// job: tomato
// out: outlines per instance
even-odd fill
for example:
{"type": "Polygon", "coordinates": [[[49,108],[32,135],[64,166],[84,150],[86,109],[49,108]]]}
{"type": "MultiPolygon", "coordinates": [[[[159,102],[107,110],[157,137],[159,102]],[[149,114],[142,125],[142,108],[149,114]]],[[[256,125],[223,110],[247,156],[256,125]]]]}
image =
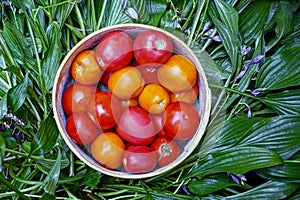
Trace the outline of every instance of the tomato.
{"type": "Polygon", "coordinates": [[[133,99],[123,100],[119,101],[121,102],[121,106],[122,110],[123,110],[128,107],[131,106],[138,106],[139,105],[138,100],[137,98],[131,98],[133,99]]]}
{"type": "Polygon", "coordinates": [[[164,130],[163,131],[163,127],[165,123],[165,119],[164,115],[167,113],[164,112],[160,114],[155,114],[151,115],[151,117],[153,120],[155,128],[155,130],[157,134],[157,136],[166,136],[166,134],[164,130]]]}
{"type": "Polygon", "coordinates": [[[99,90],[95,87],[82,85],[80,84],[73,84],[67,88],[62,97],[62,103],[64,110],[67,115],[71,115],[74,112],[86,112],[90,103],[90,102],[94,97],[95,93],[99,90]]]}
{"type": "Polygon", "coordinates": [[[100,68],[96,60],[95,56],[95,52],[91,50],[84,50],[77,55],[71,66],[71,74],[75,81],[82,84],[88,85],[97,84],[99,81],[101,77],[103,72],[100,68]]]}
{"type": "Polygon", "coordinates": [[[135,67],[129,66],[128,66],[114,72],[111,76],[108,81],[108,88],[113,94],[122,99],[128,99],[137,97],[143,89],[145,82],[141,74],[135,67]]]}
{"type": "Polygon", "coordinates": [[[187,58],[181,55],[173,55],[164,65],[159,68],[157,74],[159,82],[167,89],[172,92],[176,93],[191,89],[195,84],[197,79],[197,71],[194,64],[187,58]]]}
{"type": "Polygon", "coordinates": [[[114,71],[123,67],[129,64],[132,58],[133,54],[132,49],[133,49],[132,45],[132,41],[131,37],[127,34],[123,32],[119,31],[113,31],[104,37],[99,43],[96,48],[96,59],[102,69],[109,71],[114,71]]]}
{"type": "Polygon", "coordinates": [[[146,146],[129,146],[123,155],[122,161],[124,169],[128,172],[133,173],[146,173],[152,171],[156,166],[157,162],[157,158],[155,153],[150,147],[146,146]]]}
{"type": "Polygon", "coordinates": [[[161,86],[157,84],[150,84],[146,85],[140,94],[138,98],[139,102],[139,105],[144,109],[150,113],[157,114],[159,114],[163,112],[169,103],[170,102],[169,93],[161,86]]]}
{"type": "Polygon", "coordinates": [[[144,78],[146,84],[153,83],[155,83],[159,84],[159,82],[157,76],[157,72],[158,68],[162,65],[152,64],[151,63],[149,64],[137,65],[136,67],[140,72],[141,73],[143,78],[144,78]]]}
{"type": "Polygon", "coordinates": [[[200,117],[196,109],[192,105],[185,102],[181,102],[179,101],[177,102],[172,103],[166,108],[165,123],[163,127],[163,128],[167,136],[177,140],[187,140],[191,138],[195,133],[197,129],[200,122],[200,117]]]}
{"type": "Polygon", "coordinates": [[[170,96],[171,102],[182,101],[192,104],[194,103],[198,96],[199,90],[199,88],[197,84],[195,84],[192,89],[188,90],[178,93],[171,93],[170,96]]]}
{"type": "Polygon", "coordinates": [[[122,162],[122,157],[124,152],[125,146],[124,142],[122,140],[116,133],[112,132],[104,132],[98,136],[92,144],[91,147],[91,152],[93,157],[102,165],[107,168],[111,169],[115,169],[121,166],[122,162]]]}
{"type": "Polygon", "coordinates": [[[79,113],[74,113],[67,119],[66,124],[66,131],[68,134],[76,143],[81,144],[88,144],[92,142],[98,135],[99,131],[87,114],[85,113],[77,112],[79,113]]]}
{"type": "Polygon", "coordinates": [[[102,130],[111,128],[115,125],[119,118],[121,113],[121,105],[118,99],[109,92],[101,91],[102,92],[97,92],[95,95],[94,102],[90,103],[89,111],[95,118],[96,123],[102,130]]]}
{"type": "Polygon", "coordinates": [[[134,40],[133,46],[134,56],[136,60],[139,64],[154,63],[161,63],[161,64],[167,61],[172,54],[173,49],[173,45],[171,39],[164,33],[154,30],[148,30],[139,34],[134,40]]]}
{"type": "Polygon", "coordinates": [[[156,152],[158,160],[157,164],[160,166],[165,166],[175,161],[180,154],[180,147],[178,143],[174,140],[173,140],[168,137],[164,136],[165,137],[157,137],[153,142],[151,145],[151,148],[156,152]]]}
{"type": "Polygon", "coordinates": [[[147,112],[141,108],[136,106],[133,106],[126,108],[123,112],[117,124],[116,129],[117,133],[119,134],[121,138],[130,143],[136,145],[146,145],[150,144],[153,140],[156,134],[155,129],[153,122],[151,118],[147,112]]]}

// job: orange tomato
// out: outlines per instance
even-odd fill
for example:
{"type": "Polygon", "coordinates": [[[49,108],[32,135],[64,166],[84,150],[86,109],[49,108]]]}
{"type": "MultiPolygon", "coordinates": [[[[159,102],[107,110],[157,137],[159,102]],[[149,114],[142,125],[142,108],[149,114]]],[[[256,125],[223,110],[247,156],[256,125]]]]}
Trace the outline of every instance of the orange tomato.
{"type": "Polygon", "coordinates": [[[139,102],[138,104],[138,99],[136,98],[132,98],[127,100],[122,100],[120,101],[122,110],[123,110],[128,107],[131,106],[138,106],[139,102]]]}
{"type": "Polygon", "coordinates": [[[102,165],[107,168],[111,169],[115,169],[121,166],[123,153],[124,153],[125,145],[121,138],[115,133],[113,132],[105,132],[101,134],[93,141],[93,142],[91,146],[91,152],[93,157],[102,165]]]}
{"type": "Polygon", "coordinates": [[[176,93],[191,89],[195,84],[197,79],[197,71],[195,66],[189,59],[184,56],[180,55],[173,55],[165,64],[158,69],[158,74],[157,74],[159,82],[167,89],[172,92],[176,93]]]}
{"type": "Polygon", "coordinates": [[[149,84],[145,86],[138,98],[140,106],[145,110],[149,112],[149,113],[158,114],[162,113],[165,109],[169,103],[170,101],[169,95],[168,91],[158,84],[149,84]]]}
{"type": "Polygon", "coordinates": [[[84,50],[77,55],[71,66],[71,74],[75,81],[82,84],[88,85],[97,84],[101,78],[103,72],[100,68],[96,60],[95,56],[95,52],[92,50],[84,50]]]}
{"type": "Polygon", "coordinates": [[[137,97],[143,89],[145,82],[141,74],[135,67],[129,66],[128,66],[114,72],[112,74],[108,81],[108,89],[115,95],[121,99],[128,99],[137,97]]]}
{"type": "Polygon", "coordinates": [[[178,93],[172,93],[170,94],[170,98],[172,103],[178,101],[182,101],[186,102],[190,104],[193,104],[197,98],[198,96],[199,88],[197,84],[195,84],[192,89],[188,90],[178,93]]]}

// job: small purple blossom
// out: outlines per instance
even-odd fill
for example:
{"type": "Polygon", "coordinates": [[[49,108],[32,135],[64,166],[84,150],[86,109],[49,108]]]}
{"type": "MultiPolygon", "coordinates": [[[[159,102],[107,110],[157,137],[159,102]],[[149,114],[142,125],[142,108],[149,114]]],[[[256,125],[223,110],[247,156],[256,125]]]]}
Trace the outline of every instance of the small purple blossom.
{"type": "Polygon", "coordinates": [[[190,34],[190,29],[186,29],[186,31],[185,29],[183,33],[187,36],[190,34]]]}
{"type": "Polygon", "coordinates": [[[244,44],[241,48],[241,51],[242,55],[246,55],[250,52],[251,48],[250,46],[248,47],[245,45],[244,44]]]}
{"type": "Polygon", "coordinates": [[[211,37],[211,39],[217,42],[221,42],[222,41],[221,37],[217,35],[218,36],[215,36],[211,37]]]}
{"type": "Polygon", "coordinates": [[[251,107],[247,104],[246,103],[242,103],[247,107],[248,110],[247,117],[250,118],[252,117],[251,107]]]}
{"type": "Polygon", "coordinates": [[[201,31],[200,35],[203,35],[208,29],[210,25],[209,21],[208,23],[207,21],[204,25],[202,32],[201,31]]]}
{"type": "Polygon", "coordinates": [[[266,90],[266,88],[256,88],[258,89],[250,90],[245,90],[248,91],[253,95],[256,96],[259,94],[261,93],[259,92],[266,90]]]}
{"type": "Polygon", "coordinates": [[[237,184],[245,185],[244,184],[244,182],[248,180],[246,178],[243,174],[239,174],[237,175],[230,172],[229,175],[233,181],[237,184]]]}
{"type": "Polygon", "coordinates": [[[190,193],[185,185],[184,185],[180,188],[188,195],[190,195],[190,193]]]}

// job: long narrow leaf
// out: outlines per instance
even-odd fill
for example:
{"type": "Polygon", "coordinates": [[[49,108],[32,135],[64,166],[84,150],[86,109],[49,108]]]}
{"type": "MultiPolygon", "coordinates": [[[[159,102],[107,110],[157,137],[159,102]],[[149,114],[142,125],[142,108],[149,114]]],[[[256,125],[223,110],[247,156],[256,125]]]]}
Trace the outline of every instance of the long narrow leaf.
{"type": "Polygon", "coordinates": [[[252,170],[257,169],[273,166],[280,164],[282,164],[281,158],[274,152],[264,148],[252,147],[234,147],[229,149],[210,154],[206,157],[195,164],[191,171],[185,176],[185,178],[198,176],[196,177],[201,178],[207,175],[212,174],[220,172],[231,172],[237,174],[242,174],[248,172],[252,170]]]}

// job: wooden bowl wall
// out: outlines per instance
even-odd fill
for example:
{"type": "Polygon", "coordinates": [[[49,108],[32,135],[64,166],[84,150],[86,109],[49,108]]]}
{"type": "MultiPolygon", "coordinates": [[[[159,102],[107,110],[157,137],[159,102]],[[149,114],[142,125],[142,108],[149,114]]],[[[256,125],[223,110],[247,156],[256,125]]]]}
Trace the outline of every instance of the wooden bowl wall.
{"type": "Polygon", "coordinates": [[[76,156],[90,167],[102,173],[116,177],[135,179],[150,177],[163,173],[175,167],[188,157],[197,146],[203,135],[209,119],[211,104],[211,97],[210,92],[204,71],[198,59],[185,43],[172,34],[161,29],[150,26],[137,24],[122,24],[101,29],[89,35],[78,43],[66,56],[62,62],[57,72],[54,84],[52,99],[54,115],[58,128],[63,138],[69,147],[76,156]],[[62,97],[66,88],[72,83],[72,78],[70,74],[70,67],[77,54],[86,49],[93,49],[105,35],[114,30],[120,30],[125,32],[134,38],[140,33],[149,29],[161,31],[169,36],[173,43],[173,51],[174,53],[183,55],[190,59],[196,66],[198,73],[199,96],[195,104],[200,116],[200,124],[194,136],[187,142],[180,155],[174,162],[167,166],[158,168],[150,172],[142,174],[132,174],[124,171],[110,170],[102,166],[75,143],[68,135],[65,128],[66,122],[66,116],[63,109],[62,102],[62,97]]]}

